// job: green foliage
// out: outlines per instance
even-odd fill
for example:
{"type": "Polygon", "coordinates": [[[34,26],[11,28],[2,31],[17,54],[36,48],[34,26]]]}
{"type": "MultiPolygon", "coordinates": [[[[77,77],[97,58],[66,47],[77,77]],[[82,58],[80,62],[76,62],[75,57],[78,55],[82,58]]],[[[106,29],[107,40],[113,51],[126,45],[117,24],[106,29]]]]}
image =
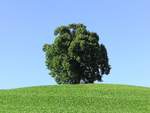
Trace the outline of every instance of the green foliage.
{"type": "Polygon", "coordinates": [[[149,113],[150,109],[150,88],[138,87],[128,86],[122,85],[100,84],[82,84],[78,85],[65,85],[57,86],[59,85],[53,86],[45,86],[26,88],[17,89],[9,90],[0,90],[0,113],[149,113]]]}
{"type": "Polygon", "coordinates": [[[110,71],[110,67],[107,54],[107,50],[103,44],[99,44],[99,37],[96,33],[88,31],[84,25],[82,24],[71,24],[67,26],[62,26],[57,28],[54,33],[56,38],[53,44],[45,44],[43,48],[44,53],[45,51],[46,59],[46,63],[47,67],[50,71],[50,75],[55,78],[56,82],[59,84],[68,84],[66,83],[72,84],[76,84],[81,82],[81,79],[85,83],[92,83],[97,80],[101,81],[104,74],[108,75],[110,71]]]}

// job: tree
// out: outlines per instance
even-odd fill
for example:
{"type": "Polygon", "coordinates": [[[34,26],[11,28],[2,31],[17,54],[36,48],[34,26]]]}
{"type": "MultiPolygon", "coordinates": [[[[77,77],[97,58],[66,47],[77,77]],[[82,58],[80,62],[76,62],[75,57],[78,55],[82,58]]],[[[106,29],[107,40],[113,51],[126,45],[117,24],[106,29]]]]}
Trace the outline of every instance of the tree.
{"type": "Polygon", "coordinates": [[[102,77],[104,74],[108,75],[111,69],[109,63],[107,54],[107,50],[103,44],[99,44],[99,37],[96,32],[91,32],[87,30],[85,25],[81,24],[71,24],[67,26],[61,26],[56,29],[54,33],[56,37],[53,44],[45,44],[43,47],[43,51],[45,52],[46,60],[46,65],[50,72],[49,74],[55,79],[58,84],[77,84],[81,82],[82,81],[85,83],[94,83],[94,81],[99,80],[97,81],[102,81],[102,77]]]}

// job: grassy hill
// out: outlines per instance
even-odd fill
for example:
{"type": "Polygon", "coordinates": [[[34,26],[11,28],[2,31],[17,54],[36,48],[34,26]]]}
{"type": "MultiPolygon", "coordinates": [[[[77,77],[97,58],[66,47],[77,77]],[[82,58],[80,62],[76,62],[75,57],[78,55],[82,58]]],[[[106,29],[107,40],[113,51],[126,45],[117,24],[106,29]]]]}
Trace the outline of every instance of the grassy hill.
{"type": "Polygon", "coordinates": [[[100,84],[93,84],[87,85],[81,84],[83,85],[64,85],[56,86],[58,85],[52,86],[43,86],[27,88],[22,88],[10,90],[0,90],[0,113],[150,113],[150,88],[139,87],[122,85],[100,84]]]}

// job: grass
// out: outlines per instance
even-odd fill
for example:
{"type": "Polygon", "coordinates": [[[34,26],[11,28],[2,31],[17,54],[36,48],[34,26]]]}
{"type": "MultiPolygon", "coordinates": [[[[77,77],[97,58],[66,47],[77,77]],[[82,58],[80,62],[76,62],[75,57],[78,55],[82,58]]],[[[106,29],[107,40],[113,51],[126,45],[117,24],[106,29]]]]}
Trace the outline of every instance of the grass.
{"type": "Polygon", "coordinates": [[[79,85],[64,85],[56,86],[58,85],[52,86],[42,86],[26,88],[22,88],[9,90],[0,90],[0,113],[150,113],[150,88],[140,87],[122,85],[102,84],[92,84],[86,85],[83,84],[79,85]]]}

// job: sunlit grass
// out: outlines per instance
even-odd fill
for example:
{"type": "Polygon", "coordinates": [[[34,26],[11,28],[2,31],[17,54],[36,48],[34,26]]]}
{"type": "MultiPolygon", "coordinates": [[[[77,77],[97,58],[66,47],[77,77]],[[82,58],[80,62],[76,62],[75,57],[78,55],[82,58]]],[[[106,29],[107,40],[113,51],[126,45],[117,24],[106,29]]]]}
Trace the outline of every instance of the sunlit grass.
{"type": "Polygon", "coordinates": [[[102,84],[92,84],[86,85],[82,84],[80,85],[67,85],[43,86],[27,88],[22,88],[10,90],[0,90],[0,113],[146,113],[150,112],[150,88],[139,87],[131,86],[120,85],[102,84]]]}

